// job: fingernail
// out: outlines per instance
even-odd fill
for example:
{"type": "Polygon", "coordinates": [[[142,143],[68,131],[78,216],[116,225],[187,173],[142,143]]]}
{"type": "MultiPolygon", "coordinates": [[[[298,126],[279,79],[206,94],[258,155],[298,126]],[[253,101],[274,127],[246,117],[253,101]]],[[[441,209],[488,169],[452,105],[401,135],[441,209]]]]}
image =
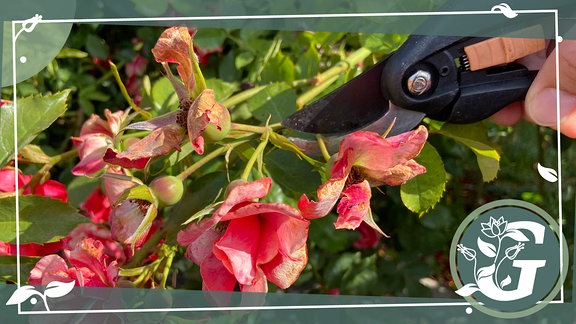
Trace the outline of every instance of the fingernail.
{"type": "MultiPolygon", "coordinates": [[[[535,95],[531,100],[527,102],[526,113],[531,120],[537,124],[544,126],[553,126],[557,124],[556,88],[545,88],[535,95]]],[[[560,90],[559,92],[560,106],[560,119],[561,121],[566,118],[574,111],[576,111],[576,96],[570,94],[560,90]]]]}

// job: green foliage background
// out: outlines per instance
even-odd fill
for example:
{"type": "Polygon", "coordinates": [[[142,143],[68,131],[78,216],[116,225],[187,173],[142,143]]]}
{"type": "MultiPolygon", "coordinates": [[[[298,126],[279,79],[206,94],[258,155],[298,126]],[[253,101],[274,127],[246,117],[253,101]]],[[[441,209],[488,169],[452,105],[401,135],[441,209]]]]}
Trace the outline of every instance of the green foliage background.
{"type": "MultiPolygon", "coordinates": [[[[353,247],[353,243],[359,236],[358,232],[333,229],[332,223],[336,216],[332,215],[312,222],[309,240],[309,265],[288,292],[424,297],[429,296],[450,296],[453,285],[448,267],[449,249],[453,234],[460,223],[471,211],[489,201],[505,198],[522,199],[537,204],[553,215],[558,215],[558,186],[541,179],[536,170],[536,163],[556,169],[558,158],[556,132],[523,122],[511,127],[502,127],[487,121],[478,125],[443,128],[435,122],[427,121],[431,133],[423,162],[434,162],[441,181],[433,183],[444,196],[437,203],[431,198],[432,208],[415,208],[425,197],[417,194],[411,212],[402,199],[410,192],[410,187],[383,187],[373,191],[372,208],[378,224],[390,237],[382,238],[377,248],[360,250],[353,247]],[[500,156],[500,164],[483,165],[474,147],[463,134],[482,133],[472,139],[496,149],[500,156]]],[[[200,29],[195,36],[195,44],[209,53],[207,64],[200,66],[210,88],[214,89],[217,99],[230,108],[234,121],[263,125],[272,113],[271,124],[296,111],[297,104],[306,103],[334,89],[390,53],[406,39],[405,35],[213,29],[200,29]],[[340,64],[361,48],[367,51],[362,59],[332,76],[326,86],[312,86],[311,81],[321,73],[340,64]]],[[[154,116],[177,109],[178,100],[150,52],[163,28],[101,25],[75,25],[65,47],[49,66],[30,79],[17,85],[18,94],[23,97],[69,90],[68,110],[45,131],[38,134],[32,143],[37,145],[49,156],[60,154],[72,148],[69,136],[77,136],[84,121],[93,113],[103,115],[104,109],[119,110],[128,107],[105,61],[112,60],[125,78],[123,67],[140,54],[149,61],[142,83],[142,107],[149,107],[154,116]]],[[[302,193],[313,194],[322,179],[308,163],[285,151],[270,148],[265,153],[265,164],[275,183],[270,199],[294,205],[302,193]]],[[[186,182],[187,188],[182,204],[164,212],[165,217],[174,217],[184,210],[190,215],[214,198],[227,182],[227,172],[232,177],[242,170],[232,161],[225,172],[223,160],[203,167],[186,182]]],[[[576,177],[575,171],[576,147],[573,140],[561,137],[563,227],[572,255],[575,211],[576,177]]],[[[68,185],[71,204],[76,208],[97,184],[90,180],[72,177],[70,170],[77,161],[68,160],[53,167],[51,177],[68,185]]],[[[183,257],[175,261],[172,269],[175,279],[171,284],[174,288],[201,289],[198,267],[183,257]]],[[[151,175],[163,172],[175,173],[196,157],[191,154],[189,145],[180,153],[158,159],[151,167],[151,175]]],[[[2,258],[0,270],[5,279],[11,280],[13,259],[2,258]]],[[[37,164],[22,165],[24,173],[32,174],[39,170],[37,164]]],[[[12,88],[3,88],[1,98],[12,99],[12,88]]],[[[565,288],[571,289],[573,279],[569,276],[565,288]]],[[[254,148],[246,146],[246,156],[254,148]]],[[[236,162],[246,157],[238,156],[236,162]]]]}

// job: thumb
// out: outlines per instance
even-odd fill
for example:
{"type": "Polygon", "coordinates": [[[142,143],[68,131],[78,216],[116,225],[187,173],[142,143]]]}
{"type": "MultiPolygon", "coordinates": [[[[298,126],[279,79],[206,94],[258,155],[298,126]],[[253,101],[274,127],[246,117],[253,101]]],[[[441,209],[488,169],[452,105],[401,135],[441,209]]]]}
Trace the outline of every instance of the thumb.
{"type": "Polygon", "coordinates": [[[525,112],[526,118],[537,124],[558,129],[564,134],[571,137],[576,138],[576,41],[571,40],[567,40],[560,43],[548,58],[540,70],[527,94],[525,102],[525,112]],[[556,72],[556,52],[558,53],[559,71],[560,127],[557,126],[557,111],[556,72]]]}

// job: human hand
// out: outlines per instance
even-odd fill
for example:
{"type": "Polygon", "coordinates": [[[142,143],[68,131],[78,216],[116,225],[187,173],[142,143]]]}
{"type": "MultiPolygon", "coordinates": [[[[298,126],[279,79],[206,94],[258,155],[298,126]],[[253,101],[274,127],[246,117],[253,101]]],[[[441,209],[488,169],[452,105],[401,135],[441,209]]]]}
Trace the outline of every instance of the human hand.
{"type": "Polygon", "coordinates": [[[561,133],[572,138],[576,138],[576,41],[572,40],[566,40],[558,44],[558,48],[553,51],[545,61],[529,89],[524,102],[519,102],[511,104],[495,114],[492,118],[495,122],[504,125],[510,125],[515,124],[523,115],[525,119],[538,125],[545,126],[555,129],[559,129],[561,133]],[[560,99],[560,127],[557,126],[556,101],[556,75],[555,52],[558,50],[560,99]]]}

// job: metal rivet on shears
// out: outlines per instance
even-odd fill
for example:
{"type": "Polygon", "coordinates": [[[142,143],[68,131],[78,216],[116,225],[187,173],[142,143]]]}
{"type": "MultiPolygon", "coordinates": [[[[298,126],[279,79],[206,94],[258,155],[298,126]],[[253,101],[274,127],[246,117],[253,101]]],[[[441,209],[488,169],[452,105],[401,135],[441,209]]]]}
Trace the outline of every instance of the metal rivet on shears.
{"type": "Polygon", "coordinates": [[[422,70],[418,70],[418,71],[408,78],[408,82],[407,83],[409,92],[415,95],[420,95],[427,91],[431,86],[431,74],[428,72],[422,70]]]}

